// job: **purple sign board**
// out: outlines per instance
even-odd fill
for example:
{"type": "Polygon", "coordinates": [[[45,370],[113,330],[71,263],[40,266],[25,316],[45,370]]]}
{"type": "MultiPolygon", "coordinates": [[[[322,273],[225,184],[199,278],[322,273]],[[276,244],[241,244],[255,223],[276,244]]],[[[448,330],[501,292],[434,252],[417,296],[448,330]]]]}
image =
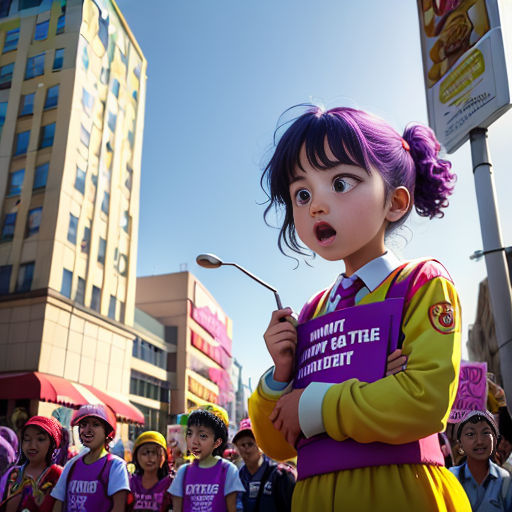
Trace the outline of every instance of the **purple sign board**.
{"type": "Polygon", "coordinates": [[[373,382],[385,376],[387,355],[397,347],[400,330],[400,323],[403,306],[403,299],[399,298],[339,310],[313,319],[297,327],[298,340],[296,354],[296,374],[294,384],[294,388],[303,388],[312,382],[340,383],[353,377],[364,382],[373,382]]]}
{"type": "Polygon", "coordinates": [[[487,362],[466,362],[461,362],[458,390],[448,421],[451,423],[458,423],[467,411],[474,410],[485,410],[487,401],[487,362]]]}

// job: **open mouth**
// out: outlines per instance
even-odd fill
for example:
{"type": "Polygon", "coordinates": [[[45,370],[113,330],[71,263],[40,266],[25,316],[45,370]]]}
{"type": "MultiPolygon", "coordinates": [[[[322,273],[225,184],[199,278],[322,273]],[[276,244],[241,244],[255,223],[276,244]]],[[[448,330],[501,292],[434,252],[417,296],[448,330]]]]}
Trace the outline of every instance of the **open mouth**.
{"type": "Polygon", "coordinates": [[[327,245],[335,239],[336,233],[335,229],[329,224],[325,222],[320,222],[315,224],[314,231],[317,239],[321,245],[327,245]]]}

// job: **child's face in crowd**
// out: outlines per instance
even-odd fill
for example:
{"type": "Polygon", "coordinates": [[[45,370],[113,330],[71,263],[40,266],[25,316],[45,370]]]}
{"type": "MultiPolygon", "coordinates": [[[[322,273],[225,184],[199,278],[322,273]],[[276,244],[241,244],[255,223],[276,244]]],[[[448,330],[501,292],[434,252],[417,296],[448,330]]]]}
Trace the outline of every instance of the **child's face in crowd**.
{"type": "Polygon", "coordinates": [[[29,462],[35,465],[45,463],[47,454],[50,447],[51,441],[47,433],[41,429],[31,425],[24,430],[22,441],[22,450],[29,462]]]}
{"type": "Polygon", "coordinates": [[[137,461],[140,466],[144,472],[156,472],[163,464],[165,460],[165,455],[163,449],[158,445],[154,443],[146,443],[138,448],[137,453],[137,461]]]}
{"type": "Polygon", "coordinates": [[[512,443],[506,439],[502,437],[498,445],[496,452],[496,456],[498,464],[502,465],[505,463],[512,452],[512,443]]]}
{"type": "Polygon", "coordinates": [[[479,421],[477,424],[469,422],[464,425],[461,432],[460,440],[461,446],[468,458],[471,458],[477,460],[488,460],[496,445],[496,438],[490,425],[485,421],[479,421]]]}
{"type": "Polygon", "coordinates": [[[106,431],[104,423],[100,419],[93,417],[89,417],[79,421],[79,434],[82,444],[87,447],[92,451],[100,447],[104,446],[106,439],[106,431]]]}
{"type": "Polygon", "coordinates": [[[304,147],[301,151],[301,161],[304,171],[297,169],[294,178],[290,181],[289,190],[293,208],[293,217],[297,233],[304,244],[327,261],[345,260],[348,272],[355,270],[372,259],[384,253],[384,237],[390,205],[387,205],[384,181],[378,172],[374,171],[369,175],[364,168],[353,165],[340,164],[334,168],[323,170],[316,169],[307,162],[304,147]]]}
{"type": "Polygon", "coordinates": [[[215,439],[215,434],[211,427],[192,425],[187,428],[186,439],[188,450],[200,461],[205,459],[211,455],[216,448],[222,444],[222,439],[215,439]]]}
{"type": "Polygon", "coordinates": [[[260,459],[261,453],[257,444],[256,443],[254,438],[250,436],[244,436],[237,439],[236,445],[237,449],[245,464],[249,464],[250,465],[255,463],[260,459]]]}

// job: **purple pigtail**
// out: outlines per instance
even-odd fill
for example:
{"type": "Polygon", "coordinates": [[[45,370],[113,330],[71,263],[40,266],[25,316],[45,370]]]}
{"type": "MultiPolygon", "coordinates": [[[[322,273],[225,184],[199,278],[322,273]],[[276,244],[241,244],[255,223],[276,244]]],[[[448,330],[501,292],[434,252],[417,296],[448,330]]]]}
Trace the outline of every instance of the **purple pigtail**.
{"type": "Polygon", "coordinates": [[[442,208],[448,207],[448,196],[452,194],[456,175],[450,172],[451,168],[451,162],[439,158],[440,145],[435,136],[434,132],[427,126],[416,124],[411,124],[405,129],[403,137],[410,145],[410,153],[416,165],[416,179],[414,193],[414,202],[417,213],[421,216],[432,218],[445,216],[442,208]]]}

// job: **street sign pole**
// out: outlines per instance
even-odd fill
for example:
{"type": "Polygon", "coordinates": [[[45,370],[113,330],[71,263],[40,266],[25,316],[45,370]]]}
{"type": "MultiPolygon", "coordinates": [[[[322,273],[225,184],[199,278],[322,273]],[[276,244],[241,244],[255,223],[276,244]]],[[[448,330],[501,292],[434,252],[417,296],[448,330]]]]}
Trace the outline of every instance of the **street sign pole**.
{"type": "Polygon", "coordinates": [[[476,128],[470,131],[471,152],[476,193],[484,252],[488,278],[488,286],[494,320],[503,384],[508,403],[512,403],[512,301],[510,279],[504,250],[485,252],[504,247],[502,243],[493,172],[487,145],[487,128],[476,128]]]}

